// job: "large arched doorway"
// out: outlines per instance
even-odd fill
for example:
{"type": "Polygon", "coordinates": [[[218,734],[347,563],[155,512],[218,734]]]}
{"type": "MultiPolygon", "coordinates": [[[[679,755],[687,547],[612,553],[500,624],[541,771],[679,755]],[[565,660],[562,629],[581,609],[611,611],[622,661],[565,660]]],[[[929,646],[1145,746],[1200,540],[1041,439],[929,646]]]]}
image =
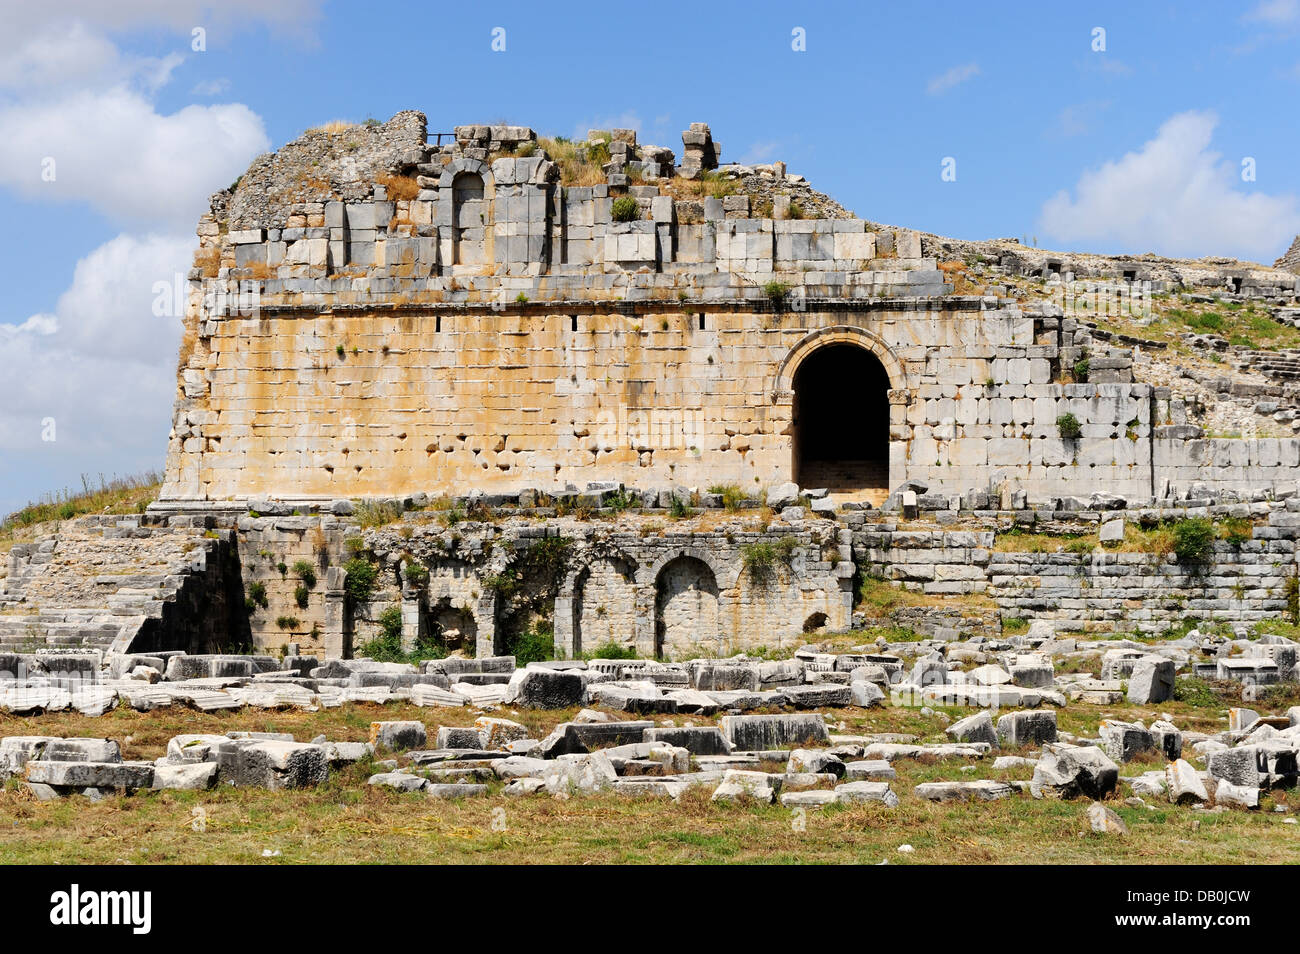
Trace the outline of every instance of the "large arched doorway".
{"type": "Polygon", "coordinates": [[[827,488],[834,494],[880,503],[887,494],[889,481],[890,381],[884,366],[872,352],[855,344],[835,342],[816,349],[799,363],[793,378],[793,478],[803,488],[827,488]]]}

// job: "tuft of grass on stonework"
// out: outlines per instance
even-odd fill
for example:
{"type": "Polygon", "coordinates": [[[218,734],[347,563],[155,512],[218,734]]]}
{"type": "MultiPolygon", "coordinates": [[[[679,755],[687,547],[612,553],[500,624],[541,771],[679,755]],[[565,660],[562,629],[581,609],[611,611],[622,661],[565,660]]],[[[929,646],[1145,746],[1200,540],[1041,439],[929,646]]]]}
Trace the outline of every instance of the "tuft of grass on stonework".
{"type": "Polygon", "coordinates": [[[146,506],[157,498],[162,482],[162,474],[152,471],[137,475],[107,478],[101,474],[95,480],[83,474],[81,489],[68,488],[48,495],[4,517],[0,524],[0,538],[11,537],[20,529],[56,520],[66,520],[91,513],[130,514],[143,513],[146,506]]]}
{"type": "Polygon", "coordinates": [[[580,655],[584,659],[597,659],[630,660],[638,659],[639,657],[634,647],[618,643],[610,640],[590,651],[585,651],[580,655]]]}
{"type": "Polygon", "coordinates": [[[393,500],[361,500],[354,506],[354,516],[362,529],[384,526],[401,520],[404,510],[401,502],[393,500]]]}
{"type": "Polygon", "coordinates": [[[747,498],[745,493],[738,485],[731,484],[709,486],[707,493],[721,495],[723,505],[726,510],[734,512],[740,510],[747,498]]]}

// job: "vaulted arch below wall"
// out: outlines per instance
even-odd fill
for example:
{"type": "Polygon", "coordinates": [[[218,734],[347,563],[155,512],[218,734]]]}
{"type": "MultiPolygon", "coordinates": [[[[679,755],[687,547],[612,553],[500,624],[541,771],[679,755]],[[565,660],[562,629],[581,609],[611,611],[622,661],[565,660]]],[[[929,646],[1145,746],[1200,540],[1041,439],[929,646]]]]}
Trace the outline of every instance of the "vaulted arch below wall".
{"type": "Polygon", "coordinates": [[[713,570],[702,560],[689,556],[681,556],[667,562],[658,573],[655,582],[655,653],[657,657],[686,658],[699,652],[716,648],[721,639],[720,589],[713,570]]]}
{"type": "Polygon", "coordinates": [[[883,365],[872,352],[855,344],[839,342],[820,347],[803,359],[793,375],[792,439],[791,444],[793,479],[803,488],[824,487],[834,492],[888,492],[890,446],[890,381],[883,365]]]}
{"type": "Polygon", "coordinates": [[[432,600],[426,610],[425,626],[421,628],[450,652],[461,652],[468,655],[476,652],[478,633],[478,625],[472,609],[467,605],[455,605],[449,597],[432,600]]]}
{"type": "MultiPolygon", "coordinates": [[[[575,656],[611,643],[621,646],[636,646],[636,588],[634,580],[634,568],[628,561],[616,558],[602,558],[592,562],[575,576],[572,599],[572,643],[571,654],[575,656]]],[[[642,652],[651,652],[653,647],[635,647],[642,652]]]]}

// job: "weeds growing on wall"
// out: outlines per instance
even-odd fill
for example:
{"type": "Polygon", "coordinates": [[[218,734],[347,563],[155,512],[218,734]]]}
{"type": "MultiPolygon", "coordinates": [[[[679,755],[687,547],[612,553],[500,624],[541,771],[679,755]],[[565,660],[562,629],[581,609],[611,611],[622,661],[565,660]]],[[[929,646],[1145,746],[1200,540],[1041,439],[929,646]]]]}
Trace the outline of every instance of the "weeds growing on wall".
{"type": "Polygon", "coordinates": [[[378,501],[361,501],[356,504],[354,510],[354,516],[362,529],[383,526],[399,521],[402,517],[403,511],[402,504],[398,501],[388,500],[378,501]]]}
{"type": "Polygon", "coordinates": [[[611,206],[611,217],[617,222],[630,222],[639,219],[640,213],[639,206],[636,199],[630,196],[620,196],[614,200],[611,206]]]}
{"type": "Polygon", "coordinates": [[[315,587],[317,580],[314,564],[306,560],[300,560],[293,563],[292,570],[294,575],[298,577],[306,588],[310,589],[315,587]]]}
{"type": "Polygon", "coordinates": [[[1172,524],[1174,539],[1173,549],[1179,563],[1191,564],[1204,562],[1212,555],[1216,532],[1214,525],[1209,519],[1197,517],[1179,520],[1172,524]]]}
{"type": "Polygon", "coordinates": [[[517,634],[506,642],[507,653],[515,656],[517,666],[524,666],[528,663],[555,659],[555,650],[553,626],[549,621],[537,621],[534,625],[517,634]]]}
{"type": "Polygon", "coordinates": [[[254,581],[248,585],[246,604],[250,610],[254,607],[259,607],[264,609],[268,607],[268,600],[265,585],[259,581],[254,581]]]}
{"type": "Polygon", "coordinates": [[[764,541],[744,545],[740,548],[744,568],[756,585],[764,586],[771,582],[779,564],[790,565],[795,551],[799,545],[799,541],[794,536],[785,536],[774,542],[764,541]]]}
{"type": "Polygon", "coordinates": [[[354,604],[367,601],[372,594],[378,579],[378,566],[364,557],[358,556],[346,562],[344,568],[346,575],[344,587],[347,596],[354,604]]]}
{"type": "Polygon", "coordinates": [[[588,660],[593,659],[631,660],[639,658],[634,647],[618,643],[610,639],[593,650],[582,652],[581,657],[588,660]]]}
{"type": "Polygon", "coordinates": [[[407,582],[414,587],[422,589],[427,586],[430,575],[428,567],[408,557],[404,564],[404,576],[407,582]]]}
{"type": "Polygon", "coordinates": [[[1080,423],[1074,414],[1068,412],[1059,416],[1056,422],[1058,429],[1059,436],[1065,440],[1071,440],[1078,439],[1081,435],[1082,431],[1080,423]]]}
{"type": "Polygon", "coordinates": [[[503,570],[484,579],[482,585],[496,595],[497,628],[504,651],[522,661],[525,656],[532,661],[554,658],[553,613],[554,601],[572,556],[573,540],[562,536],[549,536],[533,540],[526,548],[521,548],[503,570]]]}
{"type": "Polygon", "coordinates": [[[732,484],[715,485],[708,488],[708,493],[721,496],[723,505],[726,510],[733,512],[741,510],[747,498],[744,492],[738,485],[732,484]]]}

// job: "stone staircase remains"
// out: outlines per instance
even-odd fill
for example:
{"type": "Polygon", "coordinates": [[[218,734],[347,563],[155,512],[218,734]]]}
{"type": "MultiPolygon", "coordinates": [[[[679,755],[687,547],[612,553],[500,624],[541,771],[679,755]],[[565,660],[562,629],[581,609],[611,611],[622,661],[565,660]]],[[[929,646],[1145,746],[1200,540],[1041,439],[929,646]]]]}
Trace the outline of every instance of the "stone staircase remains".
{"type": "Polygon", "coordinates": [[[182,649],[195,635],[212,630],[208,622],[224,625],[227,590],[223,567],[231,548],[221,532],[205,530],[202,519],[173,519],[168,526],[145,525],[140,516],[95,515],[61,523],[57,534],[14,546],[8,555],[7,572],[0,579],[0,652],[19,652],[46,649],[125,651],[138,642],[179,644],[182,649]]]}

